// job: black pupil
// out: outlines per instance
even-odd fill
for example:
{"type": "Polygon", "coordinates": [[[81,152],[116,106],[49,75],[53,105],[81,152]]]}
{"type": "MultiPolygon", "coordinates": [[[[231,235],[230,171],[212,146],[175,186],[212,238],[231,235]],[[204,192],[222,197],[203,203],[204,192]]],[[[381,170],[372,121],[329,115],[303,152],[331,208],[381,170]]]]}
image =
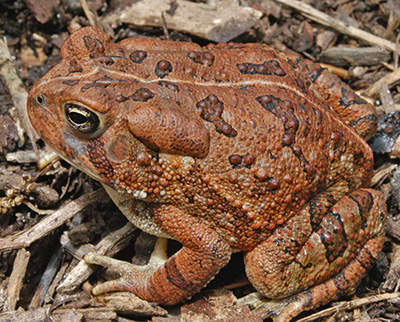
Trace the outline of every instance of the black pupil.
{"type": "Polygon", "coordinates": [[[86,123],[88,121],[87,117],[79,113],[73,112],[72,111],[69,115],[70,118],[74,123],[79,124],[81,125],[86,123]]]}
{"type": "Polygon", "coordinates": [[[70,125],[72,127],[80,132],[85,133],[92,133],[96,131],[99,127],[100,121],[99,117],[94,113],[88,109],[83,106],[76,104],[72,103],[68,103],[64,105],[65,110],[65,114],[70,125]]]}

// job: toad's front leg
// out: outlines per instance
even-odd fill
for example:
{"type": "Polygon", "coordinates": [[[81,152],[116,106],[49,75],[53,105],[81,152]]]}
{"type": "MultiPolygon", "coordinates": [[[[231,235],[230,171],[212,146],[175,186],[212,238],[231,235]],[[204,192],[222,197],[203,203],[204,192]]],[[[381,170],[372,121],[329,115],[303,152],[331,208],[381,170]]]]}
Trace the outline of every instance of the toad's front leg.
{"type": "Polygon", "coordinates": [[[107,257],[91,254],[85,257],[85,261],[91,264],[97,264],[107,266],[121,274],[121,278],[114,281],[109,281],[96,287],[93,292],[97,294],[112,291],[129,291],[143,299],[165,305],[172,305],[184,301],[201,290],[229,261],[231,253],[231,248],[215,231],[195,218],[186,214],[176,207],[164,205],[155,205],[153,209],[153,221],[165,232],[183,245],[182,249],[172,256],[161,266],[153,272],[147,272],[135,269],[134,265],[107,257]]]}

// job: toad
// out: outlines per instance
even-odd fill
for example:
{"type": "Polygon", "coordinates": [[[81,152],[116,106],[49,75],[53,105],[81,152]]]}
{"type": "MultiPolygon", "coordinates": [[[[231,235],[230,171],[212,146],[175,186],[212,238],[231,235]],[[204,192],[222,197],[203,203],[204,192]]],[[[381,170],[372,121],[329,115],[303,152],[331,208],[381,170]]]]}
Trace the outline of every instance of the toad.
{"type": "Polygon", "coordinates": [[[369,188],[373,167],[373,155],[366,141],[376,129],[377,117],[373,107],[352,92],[348,86],[320,66],[304,59],[291,57],[262,44],[220,44],[201,47],[192,43],[133,38],[114,43],[99,27],[85,27],[73,33],[62,45],[62,60],[35,84],[28,97],[28,112],[32,125],[45,141],[64,159],[103,184],[112,199],[133,224],[148,233],[177,240],[183,245],[179,251],[149,271],[93,253],[84,258],[88,263],[105,265],[119,272],[122,278],[98,285],[93,290],[94,294],[112,291],[130,291],[143,299],[165,305],[171,305],[184,301],[201,290],[228,263],[232,252],[243,252],[247,276],[254,287],[267,298],[281,300],[282,306],[272,313],[277,321],[287,321],[301,312],[327,303],[353,291],[382,249],[386,208],[382,193],[369,188]]]}

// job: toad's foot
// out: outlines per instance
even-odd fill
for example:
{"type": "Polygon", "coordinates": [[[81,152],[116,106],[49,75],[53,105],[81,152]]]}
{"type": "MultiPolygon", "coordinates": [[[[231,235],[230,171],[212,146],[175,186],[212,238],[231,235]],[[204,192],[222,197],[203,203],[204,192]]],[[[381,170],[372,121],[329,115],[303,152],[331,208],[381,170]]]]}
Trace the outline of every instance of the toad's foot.
{"type": "Polygon", "coordinates": [[[84,259],[87,263],[103,265],[117,272],[122,276],[117,280],[106,282],[93,288],[93,294],[99,294],[111,291],[128,291],[145,300],[163,305],[172,305],[184,301],[201,290],[218,272],[230,260],[231,248],[221,237],[218,233],[197,219],[172,206],[162,205],[154,205],[152,218],[161,230],[182,244],[182,248],[168,259],[165,253],[165,240],[158,241],[149,263],[143,267],[104,256],[93,254],[86,255],[84,259]]]}
{"type": "Polygon", "coordinates": [[[94,253],[90,253],[84,256],[84,259],[87,264],[93,264],[106,267],[122,275],[119,279],[105,282],[94,287],[92,291],[93,295],[97,295],[113,291],[127,290],[131,288],[130,281],[133,277],[135,271],[148,275],[151,275],[167,261],[167,238],[158,238],[157,240],[150,258],[147,264],[143,265],[135,265],[130,263],[94,253]]]}

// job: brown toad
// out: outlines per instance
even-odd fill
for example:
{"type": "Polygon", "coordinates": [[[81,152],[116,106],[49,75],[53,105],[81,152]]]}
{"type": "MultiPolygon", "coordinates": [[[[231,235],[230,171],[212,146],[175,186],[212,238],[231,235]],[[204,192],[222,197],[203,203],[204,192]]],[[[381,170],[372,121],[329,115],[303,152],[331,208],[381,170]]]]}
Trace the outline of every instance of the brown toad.
{"type": "Polygon", "coordinates": [[[50,146],[69,162],[103,184],[113,200],[132,223],[148,233],[178,240],[184,246],[156,270],[147,274],[128,265],[96,255],[87,256],[86,261],[113,267],[122,274],[121,280],[104,283],[93,290],[95,294],[115,290],[128,290],[147,300],[169,305],[184,301],[205,286],[229,260],[232,252],[244,251],[247,276],[256,289],[268,298],[284,299],[277,321],[286,321],[300,312],[321,305],[352,291],[378,255],[382,246],[386,209],[382,194],[368,188],[373,170],[373,155],[365,141],[376,128],[376,116],[372,107],[351,92],[350,88],[318,65],[279,53],[267,46],[256,44],[221,44],[202,47],[192,43],[181,43],[148,39],[127,39],[115,45],[99,28],[87,27],[72,34],[62,46],[62,60],[32,87],[28,100],[28,111],[33,126],[50,146]]]}

